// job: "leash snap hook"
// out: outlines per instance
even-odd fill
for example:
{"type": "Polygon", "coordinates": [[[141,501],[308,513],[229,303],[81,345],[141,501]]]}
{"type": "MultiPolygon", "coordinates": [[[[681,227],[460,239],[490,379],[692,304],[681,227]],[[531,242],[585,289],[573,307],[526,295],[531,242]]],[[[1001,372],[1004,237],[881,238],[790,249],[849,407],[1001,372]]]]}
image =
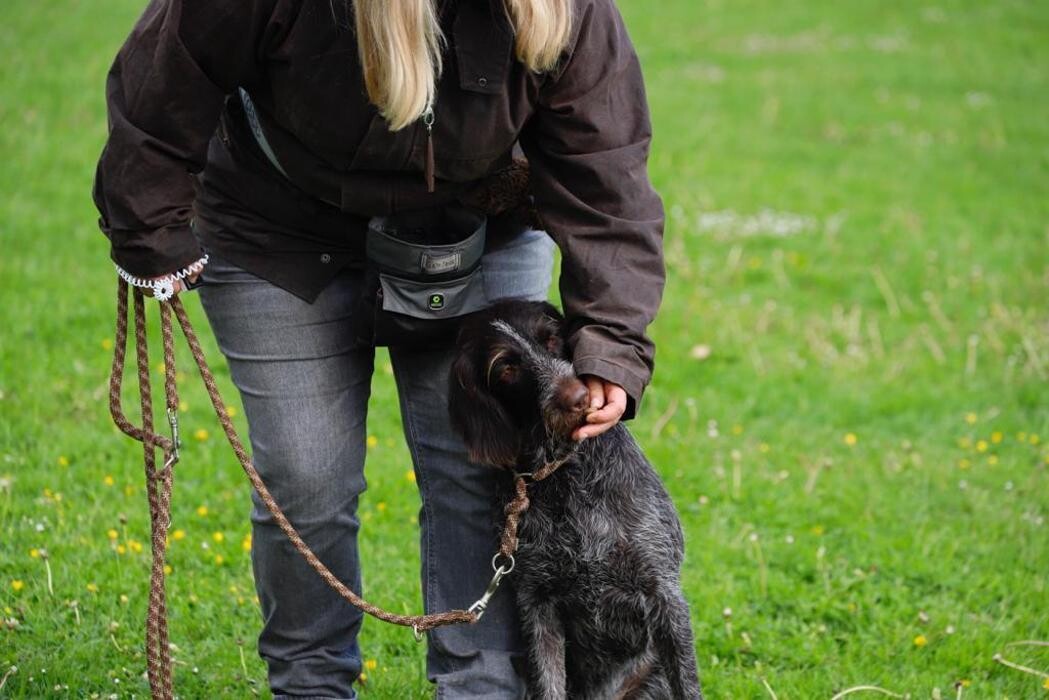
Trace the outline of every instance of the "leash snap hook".
{"type": "Polygon", "coordinates": [[[479,621],[483,615],[491,599],[500,585],[502,579],[514,569],[516,564],[513,555],[506,555],[508,562],[508,568],[506,564],[497,565],[496,562],[501,553],[497,553],[493,556],[492,565],[495,572],[482,597],[469,607],[468,612],[473,613],[479,621]]]}

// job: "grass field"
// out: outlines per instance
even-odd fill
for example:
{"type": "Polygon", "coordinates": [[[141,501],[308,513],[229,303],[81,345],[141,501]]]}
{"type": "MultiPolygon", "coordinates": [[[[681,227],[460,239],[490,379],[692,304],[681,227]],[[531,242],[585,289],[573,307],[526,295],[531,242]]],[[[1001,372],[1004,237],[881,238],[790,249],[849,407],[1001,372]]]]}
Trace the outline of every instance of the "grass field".
{"type": "MultiPolygon", "coordinates": [[[[1049,673],[1049,648],[1007,644],[1049,638],[1049,8],[1035,1],[825,2],[620,0],[646,70],[656,134],[650,167],[667,206],[668,295],[653,332],[659,347],[657,375],[633,430],[663,475],[685,522],[688,552],[684,575],[705,687],[710,698],[829,698],[840,690],[867,683],[916,698],[1049,698],[1049,681],[998,664],[994,655],[1049,673]]],[[[148,563],[147,513],[138,448],[112,428],[105,407],[114,277],[88,192],[105,131],[103,76],[143,0],[4,0],[0,16],[0,457],[0,697],[147,695],[142,644],[148,563]]],[[[177,473],[170,561],[171,625],[181,697],[266,695],[264,668],[254,649],[259,623],[249,568],[246,482],[221,437],[198,382],[186,373],[183,424],[190,439],[177,473]]],[[[419,611],[415,518],[418,505],[387,362],[379,358],[370,419],[369,490],[362,505],[366,588],[381,604],[419,611]]],[[[362,636],[368,671],[363,698],[427,698],[422,649],[407,632],[368,621],[362,636]]],[[[187,299],[199,327],[206,327],[195,298],[187,299]]],[[[237,410],[225,372],[222,387],[237,410]]]]}

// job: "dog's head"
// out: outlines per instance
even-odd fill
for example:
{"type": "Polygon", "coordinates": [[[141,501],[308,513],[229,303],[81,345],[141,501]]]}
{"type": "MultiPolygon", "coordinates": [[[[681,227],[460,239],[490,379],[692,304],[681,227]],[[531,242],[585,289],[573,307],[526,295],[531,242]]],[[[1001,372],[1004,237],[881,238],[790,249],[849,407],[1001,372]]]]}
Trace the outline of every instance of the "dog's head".
{"type": "Polygon", "coordinates": [[[588,404],[588,390],[576,375],[568,358],[562,331],[563,318],[556,308],[545,302],[505,300],[469,318],[462,326],[450,375],[449,408],[453,426],[464,438],[471,460],[498,466],[514,466],[522,449],[539,444],[562,445],[570,442],[572,432],[584,423],[588,404]]]}

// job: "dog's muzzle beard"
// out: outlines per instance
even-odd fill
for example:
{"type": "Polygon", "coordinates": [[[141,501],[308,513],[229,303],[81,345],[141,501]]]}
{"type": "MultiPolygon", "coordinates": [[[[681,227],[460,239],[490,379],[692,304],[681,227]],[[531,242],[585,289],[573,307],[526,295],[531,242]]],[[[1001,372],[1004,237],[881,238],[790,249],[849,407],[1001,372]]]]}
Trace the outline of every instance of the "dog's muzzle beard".
{"type": "Polygon", "coordinates": [[[589,393],[586,387],[577,377],[571,364],[558,358],[551,358],[550,362],[543,367],[537,369],[537,374],[542,378],[541,385],[544,389],[540,398],[540,410],[545,431],[545,442],[554,444],[566,441],[571,442],[572,433],[586,422],[589,399],[589,393]]]}

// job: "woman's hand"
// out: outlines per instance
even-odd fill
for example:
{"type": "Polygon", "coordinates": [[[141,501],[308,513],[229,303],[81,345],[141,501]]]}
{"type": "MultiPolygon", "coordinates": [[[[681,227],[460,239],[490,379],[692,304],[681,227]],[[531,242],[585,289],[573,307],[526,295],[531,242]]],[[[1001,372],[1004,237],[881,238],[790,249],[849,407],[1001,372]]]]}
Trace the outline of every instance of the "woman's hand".
{"type": "Polygon", "coordinates": [[[579,441],[596,436],[612,428],[621,418],[626,410],[627,402],[627,394],[621,386],[592,375],[585,375],[581,377],[588,390],[590,411],[587,416],[587,424],[576,430],[573,434],[573,439],[579,441]]]}
{"type": "MultiPolygon", "coordinates": [[[[196,281],[196,278],[200,276],[200,270],[186,276],[186,279],[176,279],[174,282],[174,286],[175,294],[186,291],[187,289],[186,284],[187,280],[192,283],[196,281]]],[[[158,277],[150,277],[151,280],[164,279],[170,275],[161,275],[158,277]]]]}
{"type": "MultiPolygon", "coordinates": [[[[173,289],[173,296],[187,290],[186,282],[195,283],[201,272],[204,266],[200,266],[200,268],[194,272],[190,273],[185,279],[176,279],[172,281],[173,289]]],[[[172,276],[170,275],[156,276],[158,277],[146,278],[148,281],[156,281],[168,279],[172,276]]]]}

